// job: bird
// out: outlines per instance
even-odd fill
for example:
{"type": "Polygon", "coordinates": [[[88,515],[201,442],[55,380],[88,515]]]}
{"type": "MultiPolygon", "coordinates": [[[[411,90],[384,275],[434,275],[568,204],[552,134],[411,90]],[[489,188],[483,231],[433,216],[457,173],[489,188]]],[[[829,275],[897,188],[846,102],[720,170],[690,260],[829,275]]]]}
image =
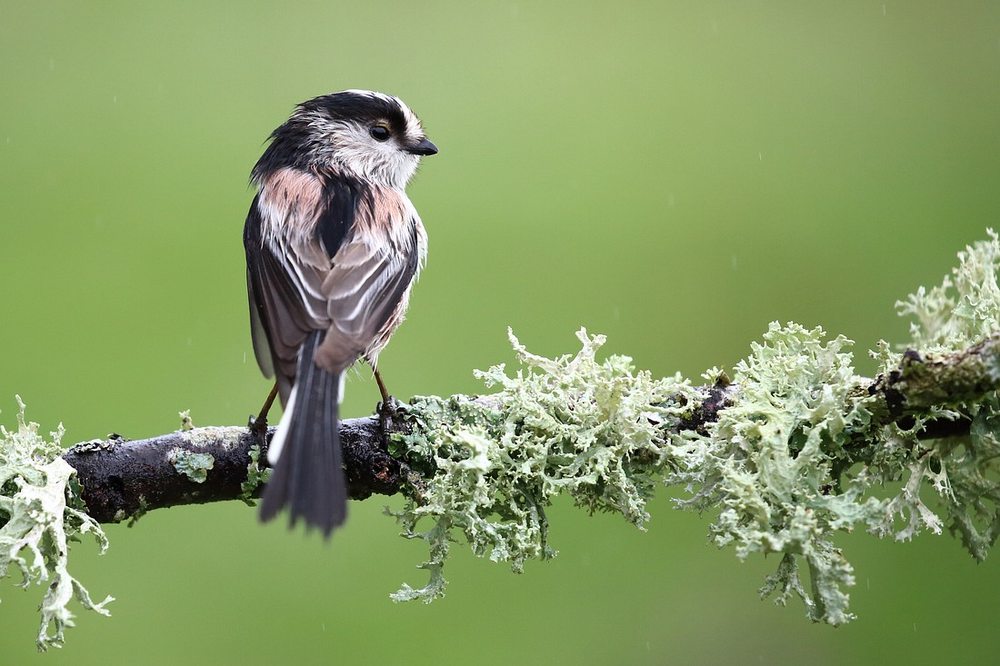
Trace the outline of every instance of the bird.
{"type": "Polygon", "coordinates": [[[413,111],[399,97],[368,90],[346,90],[312,98],[297,105],[288,120],[271,133],[267,147],[251,171],[251,184],[257,189],[243,228],[252,343],[258,365],[266,377],[275,377],[275,385],[258,420],[264,419],[276,392],[285,408],[267,453],[272,470],[261,500],[259,519],[266,523],[288,507],[291,528],[302,518],[308,530],[318,528],[326,538],[347,519],[347,489],[339,437],[339,407],[343,398],[345,372],[361,358],[372,367],[386,406],[390,399],[378,371],[378,356],[406,315],[412,286],[427,259],[427,237],[422,221],[405,190],[423,158],[438,153],[413,111]]]}

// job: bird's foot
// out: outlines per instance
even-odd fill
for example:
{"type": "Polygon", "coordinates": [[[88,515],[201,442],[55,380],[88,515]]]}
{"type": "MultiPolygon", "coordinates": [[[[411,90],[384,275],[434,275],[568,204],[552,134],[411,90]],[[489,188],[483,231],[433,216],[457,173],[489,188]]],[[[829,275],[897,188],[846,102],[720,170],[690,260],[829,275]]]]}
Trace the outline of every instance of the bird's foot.
{"type": "Polygon", "coordinates": [[[401,421],[399,414],[401,403],[390,395],[387,400],[380,401],[376,408],[384,445],[388,448],[390,437],[393,432],[398,432],[401,428],[401,421]]]}
{"type": "Polygon", "coordinates": [[[268,428],[268,422],[266,416],[263,417],[259,415],[255,416],[251,414],[248,419],[247,427],[253,435],[257,438],[259,443],[262,444],[266,443],[266,439],[268,428]]]}

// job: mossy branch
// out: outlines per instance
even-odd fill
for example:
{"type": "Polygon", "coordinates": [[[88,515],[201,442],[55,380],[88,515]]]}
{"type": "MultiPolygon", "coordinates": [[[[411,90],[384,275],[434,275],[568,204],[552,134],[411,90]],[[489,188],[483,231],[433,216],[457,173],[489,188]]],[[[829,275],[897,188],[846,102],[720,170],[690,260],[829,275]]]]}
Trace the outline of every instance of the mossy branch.
{"type": "MultiPolygon", "coordinates": [[[[75,469],[88,515],[100,523],[133,522],[150,510],[190,504],[240,500],[251,504],[260,496],[267,476],[266,452],[275,428],[269,427],[263,437],[251,427],[231,426],[192,427],[136,441],[117,435],[74,445],[61,456],[75,469]]],[[[867,385],[868,394],[879,397],[874,411],[881,416],[872,422],[874,429],[892,424],[912,429],[915,417],[924,416],[919,439],[968,435],[972,422],[947,416],[934,420],[933,410],[951,405],[955,395],[974,401],[1000,388],[1000,374],[986,369],[992,365],[1000,369],[1000,336],[995,336],[960,352],[924,358],[910,349],[897,369],[873,379],[858,378],[859,385],[867,385]]],[[[411,433],[410,420],[423,418],[412,406],[400,405],[400,419],[390,424],[389,432],[384,432],[378,415],[343,420],[341,438],[350,498],[363,501],[374,494],[389,496],[422,486],[422,476],[390,453],[387,443],[411,433]]],[[[723,409],[739,400],[739,387],[722,377],[715,384],[694,387],[670,400],[685,404],[686,415],[667,426],[671,435],[687,432],[706,433],[723,409]]],[[[479,404],[498,411],[504,408],[502,397],[454,395],[446,400],[458,404],[479,404]]],[[[440,398],[417,398],[420,402],[440,398]]],[[[392,444],[397,456],[402,451],[392,444]]]]}
{"type": "MultiPolygon", "coordinates": [[[[861,527],[874,535],[907,540],[923,529],[939,534],[946,525],[976,559],[984,559],[1000,534],[1000,286],[1000,241],[991,231],[990,238],[959,253],[960,265],[934,290],[920,290],[898,305],[901,314],[914,317],[908,350],[897,353],[884,341],[871,353],[880,370],[874,379],[856,375],[848,338],[828,339],[822,329],[774,323],[729,377],[716,367],[706,372],[700,387],[679,376],[655,379],[622,356],[596,357],[605,338],[579,331],[580,352],[551,360],[530,353],[510,334],[520,367],[512,376],[500,365],[478,374],[492,393],[487,396],[418,397],[401,406],[386,433],[376,417],[345,420],[342,440],[352,497],[402,492],[405,504],[396,516],[406,537],[427,542],[429,583],[419,589],[404,585],[392,599],[430,601],[444,594],[443,566],[458,533],[478,555],[509,563],[519,573],[527,560],[553,558],[545,510],[557,494],[568,494],[585,509],[616,512],[642,530],[649,519],[645,504],[659,485],[673,488],[677,508],[707,511],[716,518],[708,530],[717,546],[732,546],[740,559],[755,553],[780,553],[779,566],[759,590],[783,604],[793,595],[801,598],[811,619],[837,625],[850,620],[847,589],[854,584],[853,569],[833,541],[838,533],[861,527]]],[[[49,442],[21,418],[16,434],[3,430],[0,440],[0,578],[15,564],[28,584],[54,580],[44,605],[39,647],[59,644],[72,619],[65,606],[74,594],[86,607],[106,612],[67,571],[65,543],[88,530],[104,541],[98,522],[133,520],[152,508],[229,499],[253,500],[268,475],[262,464],[268,440],[240,427],[194,428],[189,422],[177,433],[129,442],[117,436],[61,450],[56,432],[49,442]]]]}

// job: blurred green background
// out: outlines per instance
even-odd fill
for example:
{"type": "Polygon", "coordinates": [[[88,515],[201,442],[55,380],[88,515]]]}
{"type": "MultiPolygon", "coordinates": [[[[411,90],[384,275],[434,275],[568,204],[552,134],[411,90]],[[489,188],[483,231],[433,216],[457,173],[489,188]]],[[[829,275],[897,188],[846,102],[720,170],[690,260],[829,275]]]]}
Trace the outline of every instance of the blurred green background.
{"type": "MultiPolygon", "coordinates": [[[[67,444],[115,431],[136,438],[176,429],[178,410],[190,408],[197,424],[242,424],[269,389],[252,360],[247,328],[241,229],[251,195],[246,179],[267,135],[301,99],[353,86],[397,93],[419,113],[442,154],[426,161],[410,192],[431,236],[429,264],[412,300],[411,316],[382,357],[385,376],[396,396],[478,391],[471,370],[512,359],[504,329],[510,324],[531,350],[549,355],[575,351],[577,326],[608,334],[608,348],[659,375],[733,365],[773,319],[822,326],[858,341],[860,370],[872,370],[864,351],[881,338],[904,341],[907,324],[894,315],[893,302],[919,285],[938,283],[960,248],[1000,222],[1000,6],[990,2],[402,3],[6,2],[0,5],[0,296],[5,312],[1,333],[0,422],[13,424],[17,392],[46,430],[65,422],[67,444]]],[[[555,561],[530,564],[522,577],[456,547],[447,598],[430,605],[393,605],[386,596],[404,580],[423,584],[421,543],[402,541],[380,498],[352,505],[352,520],[328,545],[276,525],[259,526],[253,511],[238,503],[154,512],[132,529],[111,525],[112,549],[102,558],[89,543],[73,550],[73,571],[97,597],[116,595],[110,620],[82,613],[62,652],[34,655],[39,590],[0,585],[0,664],[354,663],[589,664],[742,663],[983,663],[995,657],[1000,557],[978,567],[952,538],[926,535],[907,545],[854,534],[840,541],[858,573],[852,601],[859,620],[841,629],[809,624],[799,603],[783,609],[757,599],[756,589],[778,560],[738,560],[706,543],[707,517],[673,511],[665,491],[652,503],[650,532],[640,533],[613,516],[588,517],[563,501],[551,513],[555,561]]],[[[378,394],[363,370],[348,384],[345,415],[369,414],[378,394]]]]}

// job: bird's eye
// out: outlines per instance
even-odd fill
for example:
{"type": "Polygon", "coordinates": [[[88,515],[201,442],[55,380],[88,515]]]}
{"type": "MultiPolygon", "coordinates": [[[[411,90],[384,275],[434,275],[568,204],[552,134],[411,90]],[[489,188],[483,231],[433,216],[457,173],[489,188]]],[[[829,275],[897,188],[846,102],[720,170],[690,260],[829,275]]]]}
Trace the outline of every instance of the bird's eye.
{"type": "Polygon", "coordinates": [[[389,139],[391,135],[389,129],[382,125],[377,125],[372,127],[371,126],[369,133],[376,141],[383,142],[389,139]]]}

